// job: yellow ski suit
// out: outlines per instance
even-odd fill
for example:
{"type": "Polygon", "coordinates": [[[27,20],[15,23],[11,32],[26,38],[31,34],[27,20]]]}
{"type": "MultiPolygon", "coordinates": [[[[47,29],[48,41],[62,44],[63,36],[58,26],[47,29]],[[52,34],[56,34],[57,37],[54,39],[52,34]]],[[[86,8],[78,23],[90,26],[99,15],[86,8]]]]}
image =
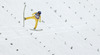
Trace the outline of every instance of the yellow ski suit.
{"type": "Polygon", "coordinates": [[[26,17],[26,20],[31,19],[35,19],[35,25],[34,29],[38,28],[37,27],[38,21],[41,22],[41,15],[38,20],[35,16],[35,14],[38,12],[34,12],[36,13],[33,13],[31,17],[26,17]]]}

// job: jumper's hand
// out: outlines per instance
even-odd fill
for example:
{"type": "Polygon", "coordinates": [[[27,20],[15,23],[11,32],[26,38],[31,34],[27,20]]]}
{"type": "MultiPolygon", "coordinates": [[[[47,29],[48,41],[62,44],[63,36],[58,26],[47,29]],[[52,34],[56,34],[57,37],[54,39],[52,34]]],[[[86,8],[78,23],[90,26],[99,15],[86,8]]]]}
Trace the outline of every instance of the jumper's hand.
{"type": "Polygon", "coordinates": [[[38,21],[41,22],[41,20],[38,21]]]}

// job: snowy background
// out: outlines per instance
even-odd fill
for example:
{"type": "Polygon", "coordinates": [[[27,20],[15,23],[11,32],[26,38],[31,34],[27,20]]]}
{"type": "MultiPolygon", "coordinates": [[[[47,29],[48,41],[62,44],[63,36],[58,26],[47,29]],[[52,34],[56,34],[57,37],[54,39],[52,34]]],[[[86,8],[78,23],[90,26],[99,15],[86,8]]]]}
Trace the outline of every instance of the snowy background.
{"type": "Polygon", "coordinates": [[[100,55],[100,0],[0,0],[0,55],[100,55]],[[23,26],[23,14],[24,4],[26,4],[25,17],[28,17],[33,15],[31,14],[40,10],[41,12],[42,10],[42,14],[41,16],[42,22],[38,24],[37,30],[38,29],[43,29],[43,31],[31,31],[30,29],[34,28],[35,22],[35,21],[31,19],[25,21],[25,27],[21,27],[23,26]]]}

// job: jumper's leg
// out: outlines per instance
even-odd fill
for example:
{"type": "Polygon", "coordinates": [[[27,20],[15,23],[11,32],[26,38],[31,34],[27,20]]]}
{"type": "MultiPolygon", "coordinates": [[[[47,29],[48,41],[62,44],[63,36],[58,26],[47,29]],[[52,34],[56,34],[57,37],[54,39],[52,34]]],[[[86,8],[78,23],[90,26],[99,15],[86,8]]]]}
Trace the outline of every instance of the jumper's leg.
{"type": "Polygon", "coordinates": [[[36,29],[38,24],[38,19],[35,19],[35,25],[34,29],[36,29]]]}
{"type": "Polygon", "coordinates": [[[32,19],[34,18],[32,17],[26,17],[25,20],[32,19]]]}

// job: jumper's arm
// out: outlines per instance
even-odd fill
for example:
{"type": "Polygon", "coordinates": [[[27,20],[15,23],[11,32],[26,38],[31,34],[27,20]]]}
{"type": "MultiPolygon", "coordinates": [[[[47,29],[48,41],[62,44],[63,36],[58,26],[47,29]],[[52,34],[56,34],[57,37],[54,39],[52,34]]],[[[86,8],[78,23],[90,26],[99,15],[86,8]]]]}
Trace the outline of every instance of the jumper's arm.
{"type": "Polygon", "coordinates": [[[39,18],[39,22],[41,22],[41,15],[39,18]]]}
{"type": "Polygon", "coordinates": [[[36,12],[32,14],[33,16],[38,12],[36,12]]]}

